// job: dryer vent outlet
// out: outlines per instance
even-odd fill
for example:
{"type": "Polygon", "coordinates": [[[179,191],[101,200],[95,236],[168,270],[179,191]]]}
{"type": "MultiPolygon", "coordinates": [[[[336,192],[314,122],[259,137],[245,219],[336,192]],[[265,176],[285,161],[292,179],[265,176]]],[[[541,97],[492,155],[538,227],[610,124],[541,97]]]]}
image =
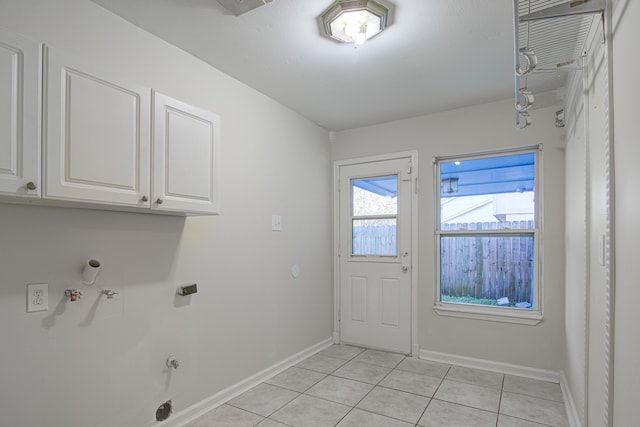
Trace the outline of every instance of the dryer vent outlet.
{"type": "Polygon", "coordinates": [[[159,421],[163,421],[167,419],[168,419],[172,412],[172,402],[173,401],[169,400],[159,406],[156,412],[156,420],[159,421]]]}
{"type": "Polygon", "coordinates": [[[237,16],[248,12],[259,7],[271,2],[273,0],[218,0],[218,3],[237,16]]]}

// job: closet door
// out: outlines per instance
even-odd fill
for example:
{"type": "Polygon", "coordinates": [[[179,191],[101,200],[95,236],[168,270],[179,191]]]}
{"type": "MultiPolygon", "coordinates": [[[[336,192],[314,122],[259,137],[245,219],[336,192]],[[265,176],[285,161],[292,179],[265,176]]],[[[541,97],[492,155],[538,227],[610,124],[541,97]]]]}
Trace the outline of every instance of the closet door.
{"type": "Polygon", "coordinates": [[[190,213],[211,214],[219,214],[219,165],[220,119],[218,115],[174,99],[154,91],[153,179],[153,195],[151,208],[155,210],[177,211],[190,213]]]}
{"type": "Polygon", "coordinates": [[[54,49],[46,49],[46,109],[47,127],[45,143],[45,198],[115,205],[149,207],[150,124],[150,88],[134,84],[103,69],[84,63],[69,55],[54,49]]]}
{"type": "Polygon", "coordinates": [[[40,142],[38,118],[39,86],[39,47],[37,43],[8,32],[0,31],[0,195],[16,196],[22,198],[40,198],[40,142]]]}

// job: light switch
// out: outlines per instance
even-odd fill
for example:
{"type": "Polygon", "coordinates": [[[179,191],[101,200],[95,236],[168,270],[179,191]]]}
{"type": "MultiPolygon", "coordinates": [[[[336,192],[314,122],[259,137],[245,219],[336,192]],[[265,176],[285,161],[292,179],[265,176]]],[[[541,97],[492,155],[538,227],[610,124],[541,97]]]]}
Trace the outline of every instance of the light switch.
{"type": "Polygon", "coordinates": [[[282,229],[282,219],[280,215],[272,215],[272,231],[281,231],[282,229]]]}

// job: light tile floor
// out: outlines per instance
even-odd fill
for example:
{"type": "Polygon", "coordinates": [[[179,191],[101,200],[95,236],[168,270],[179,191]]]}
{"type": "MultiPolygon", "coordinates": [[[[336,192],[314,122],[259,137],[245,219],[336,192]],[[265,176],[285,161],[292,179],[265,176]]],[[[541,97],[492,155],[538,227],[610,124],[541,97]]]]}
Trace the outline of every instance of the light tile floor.
{"type": "Polygon", "coordinates": [[[466,427],[565,427],[569,426],[561,391],[558,384],[458,366],[407,358],[402,355],[344,345],[334,345],[290,368],[184,426],[189,427],[288,427],[466,427]]]}

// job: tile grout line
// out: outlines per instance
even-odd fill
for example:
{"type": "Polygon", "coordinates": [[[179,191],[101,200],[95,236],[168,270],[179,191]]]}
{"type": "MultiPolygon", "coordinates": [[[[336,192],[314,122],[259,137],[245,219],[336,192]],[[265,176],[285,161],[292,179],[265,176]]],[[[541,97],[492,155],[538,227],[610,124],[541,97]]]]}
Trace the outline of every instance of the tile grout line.
{"type": "Polygon", "coordinates": [[[233,408],[244,411],[251,414],[265,418],[268,418],[264,416],[264,415],[256,413],[240,407],[234,405],[227,402],[223,404],[216,408],[214,409],[216,409],[225,405],[227,405],[233,408]]]}
{"type": "Polygon", "coordinates": [[[254,427],[258,426],[258,425],[266,420],[267,420],[278,423],[284,425],[288,427],[295,427],[291,425],[283,422],[282,421],[278,421],[269,417],[266,417],[259,423],[254,426],[254,427]]]}
{"type": "MultiPolygon", "coordinates": [[[[321,371],[317,369],[308,368],[308,367],[299,366],[299,364],[297,364],[291,367],[296,367],[300,369],[303,369],[314,372],[323,373],[329,375],[339,369],[346,364],[350,362],[350,360],[348,360],[327,356],[323,356],[321,357],[325,357],[337,360],[343,362],[341,365],[331,371],[332,372],[321,371]]],[[[306,358],[302,361],[307,360],[306,358]]]]}
{"type": "MultiPolygon", "coordinates": [[[[350,359],[346,360],[343,364],[324,377],[321,381],[329,377],[339,378],[356,382],[364,384],[371,385],[372,384],[359,381],[348,378],[341,377],[333,374],[342,367],[351,362],[360,355],[366,351],[364,348],[362,351],[355,355],[350,359]]],[[[350,406],[350,408],[345,415],[338,420],[334,426],[336,426],[353,411],[356,407],[377,385],[373,385],[374,386],[362,397],[354,406],[350,406]]],[[[310,390],[313,386],[301,394],[311,397],[326,401],[332,403],[341,404],[345,406],[349,406],[342,403],[332,401],[321,397],[312,396],[306,394],[306,391],[310,390]]],[[[327,357],[332,357],[330,356],[324,356],[327,357]]]]}
{"type": "MultiPolygon", "coordinates": [[[[323,397],[316,396],[305,393],[314,387],[311,387],[303,393],[306,396],[322,400],[327,402],[341,405],[349,407],[353,409],[356,406],[352,406],[352,405],[334,401],[323,397]]],[[[370,386],[373,386],[371,390],[365,394],[365,398],[375,386],[369,383],[366,383],[361,381],[353,380],[336,376],[330,374],[322,380],[331,377],[351,381],[370,386]]],[[[361,399],[356,404],[360,403],[361,399]]]]}
{"type": "MultiPolygon", "coordinates": [[[[505,379],[506,374],[501,372],[487,371],[481,369],[464,367],[464,366],[452,364],[451,369],[455,367],[459,367],[465,369],[478,371],[487,372],[491,374],[496,374],[501,375],[500,386],[496,388],[496,386],[492,387],[485,384],[480,384],[477,382],[471,382],[471,380],[466,380],[458,378],[447,378],[448,381],[452,381],[476,386],[496,390],[502,390],[505,379]]],[[[448,371],[447,375],[450,373],[448,371]]]]}
{"type": "Polygon", "coordinates": [[[466,382],[453,379],[446,378],[447,381],[455,382],[456,383],[474,386],[484,388],[489,390],[493,390],[497,391],[501,390],[501,386],[500,388],[493,387],[489,387],[475,383],[466,382]]]}
{"type": "Polygon", "coordinates": [[[281,386],[270,383],[264,383],[272,386],[279,387],[288,391],[294,392],[299,394],[300,395],[304,394],[310,389],[318,383],[330,375],[326,375],[325,378],[322,379],[308,388],[301,392],[301,391],[285,387],[286,386],[281,386]]]}
{"type": "Polygon", "coordinates": [[[420,421],[424,416],[427,410],[435,398],[435,396],[441,385],[443,383],[446,376],[449,372],[451,369],[452,365],[449,365],[446,372],[440,380],[440,381],[429,401],[427,405],[416,423],[416,427],[419,426],[420,421]]]}
{"type": "MultiPolygon", "coordinates": [[[[392,368],[386,375],[375,384],[373,386],[354,406],[352,406],[345,416],[340,419],[334,426],[336,426],[350,413],[355,409],[358,409],[363,411],[372,413],[378,415],[404,422],[406,421],[396,419],[396,418],[385,416],[387,415],[378,414],[374,412],[364,410],[364,409],[357,408],[357,404],[358,406],[379,384],[396,368],[392,368]]],[[[396,364],[396,367],[403,361],[406,357],[405,357],[396,364]]],[[[364,384],[372,385],[373,384],[368,383],[364,384]]],[[[378,366],[377,364],[372,366],[378,366]]],[[[355,379],[351,381],[356,381],[355,379]]],[[[365,382],[357,381],[363,383],[365,382]]],[[[342,377],[337,377],[340,378],[342,377]]],[[[344,378],[347,379],[349,378],[344,378]]]]}
{"type": "MultiPolygon", "coordinates": [[[[398,390],[387,387],[380,385],[391,373],[395,371],[402,362],[408,358],[404,357],[373,387],[358,403],[359,404],[377,387],[385,388],[389,390],[399,391],[421,397],[428,397],[408,392],[402,390],[398,390]]],[[[433,397],[430,397],[428,402],[425,408],[420,415],[417,420],[415,424],[417,426],[422,416],[426,410],[430,403],[433,397]]],[[[405,422],[411,424],[405,420],[401,420],[396,418],[370,411],[367,411],[375,414],[400,421],[405,422]]],[[[404,372],[403,370],[399,372],[404,372]]]]}
{"type": "MultiPolygon", "coordinates": [[[[453,402],[434,397],[435,396],[440,387],[445,380],[459,383],[469,385],[473,385],[491,390],[496,390],[495,388],[491,388],[482,386],[475,384],[466,383],[449,379],[446,378],[449,372],[454,365],[449,365],[449,368],[441,380],[428,406],[431,404],[431,401],[436,400],[454,405],[462,406],[468,408],[489,413],[499,415],[499,412],[496,412],[485,409],[480,408],[457,402],[453,402]]],[[[502,383],[504,383],[504,373],[503,375],[502,383]]]]}
{"type": "Polygon", "coordinates": [[[342,417],[333,425],[334,427],[341,423],[355,408],[356,407],[351,407],[347,413],[342,417]]]}
{"type": "Polygon", "coordinates": [[[534,424],[534,425],[538,425],[542,427],[559,427],[557,426],[552,425],[544,423],[543,423],[536,421],[532,421],[532,420],[519,417],[511,415],[503,414],[501,414],[507,417],[512,418],[534,424]]]}
{"type": "Polygon", "coordinates": [[[503,374],[502,382],[500,390],[500,396],[497,413],[496,422],[496,427],[498,427],[498,425],[500,417],[501,411],[500,413],[502,403],[502,399],[504,391],[504,384],[506,379],[506,375],[503,374]]]}
{"type": "MultiPolygon", "coordinates": [[[[314,386],[321,382],[330,377],[350,381],[369,386],[372,386],[372,390],[377,387],[383,388],[389,390],[396,391],[412,395],[418,397],[429,398],[430,400],[434,396],[423,395],[413,392],[391,387],[390,386],[382,385],[382,381],[396,369],[394,369],[387,374],[376,384],[374,384],[350,378],[342,377],[331,373],[314,385],[314,386]]],[[[429,378],[433,378],[438,379],[441,384],[442,380],[437,378],[438,377],[433,377],[410,372],[400,371],[399,372],[414,374],[413,375],[425,376],[429,378]]],[[[314,397],[335,403],[340,403],[344,405],[344,403],[338,402],[333,401],[328,399],[308,394],[308,396],[314,397]]],[[[312,388],[313,386],[302,393],[304,394],[312,388]]],[[[371,392],[369,391],[367,394],[371,392]]],[[[360,403],[361,399],[358,403],[360,403]]]]}
{"type": "MultiPolygon", "coordinates": [[[[372,388],[358,401],[351,408],[334,426],[336,426],[353,411],[357,406],[359,404],[374,390],[377,384],[374,384],[372,388]]],[[[365,383],[360,381],[356,381],[358,382],[366,384],[371,385],[370,383],[365,383]]],[[[342,378],[343,377],[335,376],[338,378],[342,378]]],[[[345,378],[343,378],[349,380],[351,379],[345,378]]],[[[353,380],[351,381],[355,381],[357,380],[353,380]]]]}
{"type": "Polygon", "coordinates": [[[517,392],[509,390],[505,390],[505,392],[518,395],[536,399],[544,400],[544,401],[557,403],[559,404],[566,405],[564,401],[560,401],[551,399],[543,398],[545,397],[535,396],[530,394],[526,394],[521,392],[517,392]]]}
{"type": "MultiPolygon", "coordinates": [[[[265,417],[265,416],[248,410],[243,408],[238,407],[228,403],[225,403],[214,409],[216,409],[226,405],[239,410],[264,418],[259,422],[263,422],[266,419],[268,419],[270,415],[265,417]]],[[[287,402],[287,404],[289,403],[291,402],[287,402]]],[[[277,410],[273,412],[275,413],[277,410]]],[[[278,410],[280,409],[279,407],[278,410]]],[[[187,426],[182,426],[185,427],[187,426]]]]}
{"type": "MultiPolygon", "coordinates": [[[[458,405],[486,412],[495,413],[495,412],[484,409],[478,408],[464,404],[455,402],[449,402],[445,400],[434,398],[435,394],[444,380],[444,378],[440,378],[428,376],[426,377],[438,379],[439,383],[434,392],[431,396],[419,394],[414,392],[404,390],[380,384],[386,376],[376,384],[368,383],[366,382],[338,376],[338,375],[329,374],[324,378],[320,382],[325,380],[330,377],[350,381],[369,386],[373,388],[361,399],[356,404],[357,406],[371,391],[377,387],[408,394],[418,397],[438,400],[440,401],[458,405]]],[[[329,402],[341,404],[347,406],[351,406],[346,404],[321,397],[312,395],[307,393],[313,386],[301,394],[303,394],[329,402]]],[[[422,375],[417,373],[407,372],[416,375],[422,375]]],[[[392,370],[387,376],[393,372],[392,370]]],[[[292,391],[296,390],[286,389],[292,391]]],[[[405,372],[404,370],[399,372],[405,372]]]]}
{"type": "MultiPolygon", "coordinates": [[[[259,422],[261,422],[265,419],[271,419],[269,420],[281,422],[271,418],[270,417],[274,414],[286,406],[294,400],[301,396],[306,394],[304,392],[300,392],[296,390],[292,390],[285,387],[280,386],[268,383],[266,380],[252,388],[253,390],[260,385],[266,384],[270,386],[297,393],[297,395],[273,411],[265,417],[265,416],[234,405],[229,403],[230,401],[223,403],[223,405],[228,405],[234,408],[253,414],[265,418],[259,422]]],[[[361,351],[352,357],[351,359],[347,359],[343,365],[351,361],[360,354],[367,349],[363,349],[361,351]]],[[[315,383],[314,385],[331,375],[321,372],[326,375],[322,379],[315,383]]],[[[346,359],[337,358],[336,359],[344,360],[346,359]]],[[[308,391],[312,386],[304,391],[308,391]]],[[[309,397],[313,397],[314,396],[305,395],[309,397]]],[[[315,372],[317,371],[307,370],[310,371],[315,372]]],[[[353,347],[356,348],[361,348],[359,347],[353,347]]],[[[330,356],[324,356],[327,357],[332,357],[330,356]]],[[[298,368],[301,369],[306,369],[304,368],[298,368]]],[[[325,401],[332,402],[327,400],[325,401]]],[[[309,358],[303,359],[305,360],[309,358]]]]}
{"type": "MultiPolygon", "coordinates": [[[[287,426],[292,427],[288,424],[270,417],[301,396],[306,396],[346,407],[348,411],[333,426],[340,424],[354,409],[401,422],[411,424],[411,422],[391,416],[358,407],[377,387],[384,389],[408,394],[418,397],[428,399],[427,404],[414,424],[415,427],[420,427],[420,421],[424,416],[434,400],[444,402],[490,413],[496,414],[496,427],[498,427],[501,415],[508,416],[501,412],[504,395],[507,392],[524,397],[562,405],[566,407],[566,403],[520,392],[509,391],[505,389],[506,374],[502,372],[502,379],[500,387],[500,394],[497,412],[445,400],[435,397],[445,380],[467,385],[475,386],[495,391],[497,388],[484,385],[447,378],[455,365],[451,364],[442,364],[448,366],[443,376],[439,378],[435,376],[409,370],[400,369],[399,367],[408,357],[404,356],[392,367],[366,361],[355,360],[368,351],[381,351],[348,345],[360,351],[348,359],[315,353],[323,357],[344,362],[330,372],[322,371],[296,365],[291,366],[305,371],[325,375],[301,392],[279,385],[268,383],[269,379],[257,385],[266,385],[295,393],[297,394],[266,416],[251,411],[234,405],[227,401],[222,404],[262,418],[254,427],[267,420],[277,422],[287,426]],[[306,394],[309,390],[330,377],[370,386],[372,387],[366,394],[353,405],[338,402],[325,398],[306,394]],[[436,379],[440,380],[431,396],[427,396],[413,392],[391,387],[381,383],[396,371],[401,373],[436,379]],[[372,383],[340,376],[334,373],[352,361],[364,365],[390,369],[378,382],[372,383]]],[[[534,423],[543,427],[554,427],[551,425],[515,416],[507,415],[513,418],[534,423]]],[[[313,355],[300,362],[310,359],[313,355]]]]}
{"type": "MultiPolygon", "coordinates": [[[[513,418],[533,423],[545,427],[553,427],[553,426],[545,423],[541,423],[527,419],[511,415],[500,413],[502,403],[502,399],[504,392],[515,394],[522,396],[533,398],[537,398],[539,397],[527,395],[506,390],[504,390],[504,384],[506,380],[506,373],[504,376],[502,388],[501,393],[500,402],[498,411],[498,421],[501,414],[513,418]]],[[[556,401],[539,398],[540,400],[544,400],[550,402],[560,403],[556,401]]],[[[564,401],[562,403],[564,406],[564,401]]],[[[496,426],[497,427],[497,423],[496,426]]]]}
{"type": "MultiPolygon", "coordinates": [[[[424,416],[427,410],[431,404],[434,399],[433,396],[432,396],[427,404],[427,405],[419,417],[417,422],[416,422],[415,426],[418,427],[420,422],[424,416]]],[[[435,396],[435,391],[434,394],[435,396]]]]}
{"type": "MultiPolygon", "coordinates": [[[[303,393],[283,387],[263,382],[255,386],[250,391],[261,385],[265,384],[270,386],[275,387],[291,392],[297,393],[297,395],[270,413],[266,418],[268,418],[275,413],[302,395],[303,393]]],[[[223,403],[235,408],[260,416],[265,417],[265,416],[248,410],[234,405],[229,403],[231,401],[223,403]]]]}
{"type": "Polygon", "coordinates": [[[437,401],[453,405],[475,410],[477,411],[486,412],[491,414],[498,415],[498,413],[493,411],[476,407],[461,403],[453,402],[441,399],[442,398],[433,398],[430,400],[437,400],[437,401]]]}
{"type": "MultiPolygon", "coordinates": [[[[433,395],[430,396],[426,395],[419,394],[417,393],[404,390],[383,385],[378,384],[373,388],[378,387],[393,391],[409,394],[413,396],[432,399],[433,395]]],[[[434,394],[435,396],[435,391],[434,394]]]]}

